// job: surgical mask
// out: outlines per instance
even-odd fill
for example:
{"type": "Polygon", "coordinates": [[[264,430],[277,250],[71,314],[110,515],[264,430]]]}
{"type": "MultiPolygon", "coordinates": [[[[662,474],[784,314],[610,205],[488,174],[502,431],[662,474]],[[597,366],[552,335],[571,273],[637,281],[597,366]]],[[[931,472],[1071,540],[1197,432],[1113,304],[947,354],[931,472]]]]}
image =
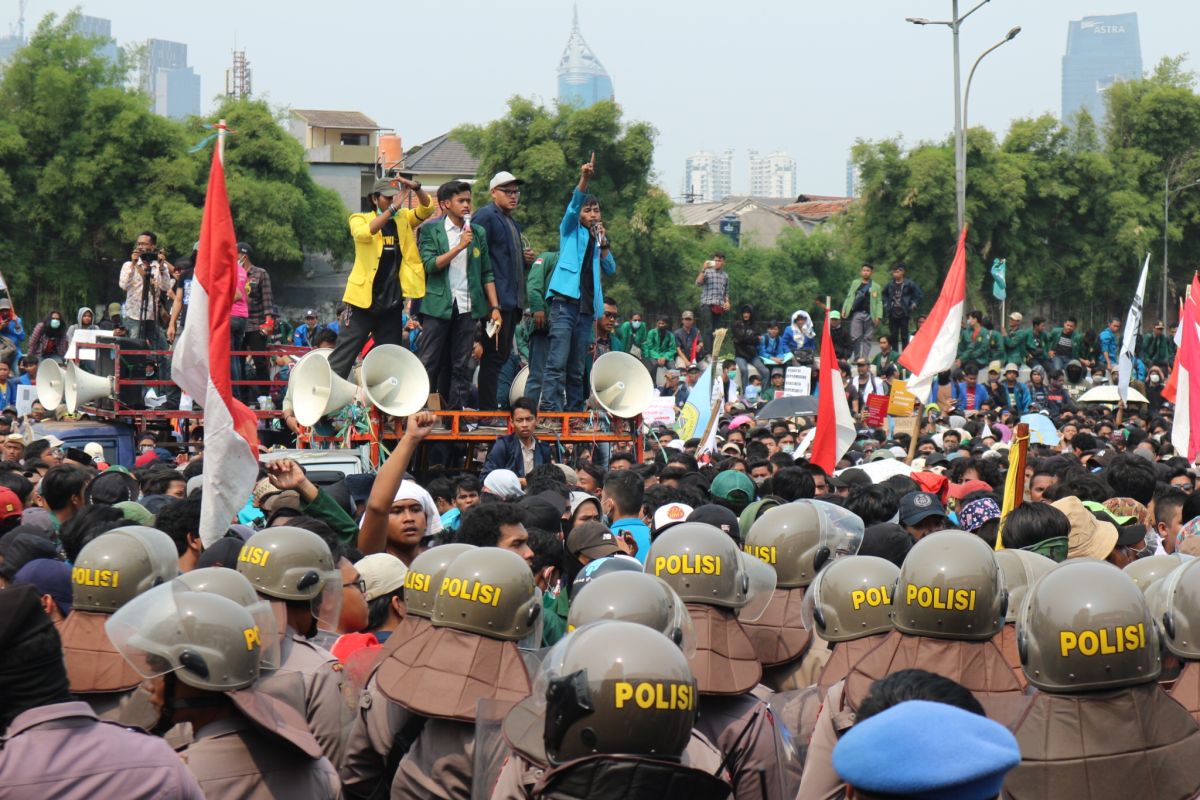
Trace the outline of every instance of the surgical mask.
{"type": "Polygon", "coordinates": [[[731,379],[737,378],[738,373],[737,369],[732,369],[727,372],[727,376],[731,379]]]}
{"type": "Polygon", "coordinates": [[[631,326],[633,330],[637,330],[641,328],[642,322],[639,320],[631,320],[631,326]]]}
{"type": "Polygon", "coordinates": [[[1154,373],[1149,376],[1149,382],[1156,384],[1161,383],[1162,379],[1161,375],[1157,373],[1154,373]]]}
{"type": "Polygon", "coordinates": [[[786,443],[779,446],[782,453],[789,454],[794,453],[795,449],[795,445],[790,443],[786,443]]]}
{"type": "Polygon", "coordinates": [[[50,322],[50,327],[53,329],[57,329],[61,327],[61,320],[56,319],[52,319],[50,322]]]}
{"type": "Polygon", "coordinates": [[[752,477],[753,482],[758,486],[760,486],[766,481],[766,476],[758,476],[756,477],[752,477]]]}
{"type": "Polygon", "coordinates": [[[155,449],[155,445],[144,445],[139,448],[141,453],[151,452],[155,449]]]}

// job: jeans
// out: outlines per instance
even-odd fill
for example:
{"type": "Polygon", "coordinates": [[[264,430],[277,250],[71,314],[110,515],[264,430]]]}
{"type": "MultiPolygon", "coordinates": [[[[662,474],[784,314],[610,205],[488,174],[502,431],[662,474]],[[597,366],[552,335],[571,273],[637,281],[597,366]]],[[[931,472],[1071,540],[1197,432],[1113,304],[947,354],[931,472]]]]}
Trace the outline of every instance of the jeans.
{"type": "Polygon", "coordinates": [[[889,318],[889,336],[892,349],[898,352],[902,350],[907,344],[910,338],[909,327],[909,317],[897,318],[889,318]]]}
{"type": "Polygon", "coordinates": [[[564,411],[563,395],[566,397],[565,410],[582,411],[588,397],[583,382],[584,368],[594,320],[590,313],[581,313],[579,302],[556,297],[549,302],[551,310],[549,344],[543,378],[540,408],[545,411],[564,411]]]}
{"type": "Polygon", "coordinates": [[[769,381],[769,370],[765,365],[760,358],[756,357],[749,360],[738,355],[735,359],[741,380],[740,385],[743,389],[749,385],[749,368],[753,367],[761,377],[764,384],[769,381]]]}
{"type": "Polygon", "coordinates": [[[725,313],[714,313],[708,304],[700,304],[697,313],[697,322],[701,332],[705,352],[715,356],[712,351],[713,335],[716,328],[720,327],[725,313]]]}
{"type": "Polygon", "coordinates": [[[540,403],[543,379],[550,339],[548,331],[535,331],[531,333],[529,340],[529,371],[524,396],[536,403],[540,403]]]}
{"type": "Polygon", "coordinates": [[[852,358],[868,358],[874,336],[875,327],[874,322],[868,313],[860,311],[852,314],[850,321],[850,332],[853,345],[852,358]]]}
{"type": "MultiPolygon", "coordinates": [[[[256,326],[246,332],[243,339],[245,349],[255,351],[266,351],[269,345],[266,335],[256,326]]],[[[257,355],[250,357],[254,370],[254,380],[266,381],[270,379],[269,358],[265,355],[257,355]]],[[[248,402],[255,402],[260,395],[270,395],[272,387],[265,383],[260,385],[244,387],[244,399],[248,402]]]]}
{"type": "Polygon", "coordinates": [[[443,396],[444,403],[449,409],[461,410],[467,407],[469,403],[473,368],[472,352],[476,323],[471,314],[458,312],[456,305],[450,320],[445,320],[427,315],[421,314],[422,335],[418,338],[418,356],[426,369],[434,391],[446,390],[443,396]]]}
{"type": "MultiPolygon", "coordinates": [[[[244,341],[248,318],[233,316],[230,320],[230,351],[244,350],[244,341]]],[[[243,380],[245,369],[245,355],[231,355],[231,381],[238,381],[243,380]]],[[[246,391],[246,386],[239,386],[234,383],[233,388],[233,394],[240,399],[244,398],[246,391]]]]}
{"type": "MultiPolygon", "coordinates": [[[[148,349],[159,350],[168,350],[169,346],[162,328],[153,320],[138,320],[130,319],[126,321],[130,338],[143,339],[148,342],[148,349]]],[[[171,358],[169,354],[164,356],[152,357],[147,356],[147,359],[153,360],[157,368],[156,372],[161,380],[171,380],[171,358]]],[[[169,387],[156,387],[156,394],[162,394],[169,387]]]]}

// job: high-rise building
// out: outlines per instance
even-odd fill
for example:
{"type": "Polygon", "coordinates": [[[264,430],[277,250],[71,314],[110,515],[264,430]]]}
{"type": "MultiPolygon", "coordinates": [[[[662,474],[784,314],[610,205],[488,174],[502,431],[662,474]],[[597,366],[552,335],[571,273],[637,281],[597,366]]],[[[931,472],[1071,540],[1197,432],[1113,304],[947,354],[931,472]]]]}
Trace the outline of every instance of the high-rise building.
{"type": "Polygon", "coordinates": [[[698,151],[686,159],[683,193],[689,202],[712,202],[719,201],[732,194],[732,167],[733,155],[732,150],[727,150],[720,154],[714,154],[708,151],[698,151]]]}
{"type": "Polygon", "coordinates": [[[847,197],[854,198],[859,196],[861,183],[861,175],[853,159],[847,159],[846,164],[846,188],[845,193],[847,197]]]}
{"type": "Polygon", "coordinates": [[[595,103],[614,98],[612,81],[602,65],[583,38],[579,28],[577,6],[574,11],[572,29],[557,70],[558,101],[562,104],[568,104],[581,108],[585,108],[595,103]]]}
{"type": "Polygon", "coordinates": [[[103,43],[97,51],[111,63],[116,63],[118,56],[117,44],[112,35],[112,22],[108,19],[84,15],[80,15],[77,19],[75,30],[82,35],[103,39],[103,43]]]}
{"type": "Polygon", "coordinates": [[[153,111],[159,115],[179,119],[200,113],[200,78],[187,63],[187,44],[150,38],[146,43],[139,79],[140,87],[153,98],[153,111]]]}
{"type": "Polygon", "coordinates": [[[1097,123],[1102,123],[1106,114],[1104,95],[1108,88],[1119,80],[1133,80],[1142,77],[1142,65],[1138,27],[1136,13],[1105,16],[1092,16],[1069,22],[1066,54],[1062,57],[1062,119],[1069,121],[1080,109],[1086,109],[1097,123]]]}
{"type": "Polygon", "coordinates": [[[755,197],[796,199],[797,193],[797,172],[796,161],[785,152],[777,151],[761,157],[757,151],[749,150],[750,195],[755,197]]]}

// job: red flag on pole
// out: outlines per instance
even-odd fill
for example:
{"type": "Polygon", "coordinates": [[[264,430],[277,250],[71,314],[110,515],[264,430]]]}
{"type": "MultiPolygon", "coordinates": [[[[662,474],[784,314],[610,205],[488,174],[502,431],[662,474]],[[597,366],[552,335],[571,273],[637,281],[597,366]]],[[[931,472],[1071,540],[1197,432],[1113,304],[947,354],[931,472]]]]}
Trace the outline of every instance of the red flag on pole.
{"type": "Polygon", "coordinates": [[[1182,332],[1181,343],[1177,352],[1173,377],[1176,381],[1174,402],[1175,406],[1171,435],[1171,441],[1177,453],[1193,464],[1200,453],[1200,332],[1197,328],[1197,307],[1194,298],[1200,297],[1200,278],[1194,273],[1191,296],[1185,304],[1184,317],[1180,324],[1182,332]]]}
{"type": "Polygon", "coordinates": [[[819,389],[817,422],[811,448],[810,461],[824,469],[827,474],[833,474],[837,463],[853,443],[855,435],[854,421],[847,401],[844,387],[830,332],[829,316],[826,314],[821,345],[818,385],[819,389]]]}
{"type": "Polygon", "coordinates": [[[903,350],[897,361],[913,374],[907,383],[907,390],[915,395],[922,404],[927,401],[934,380],[938,373],[951,369],[956,358],[965,304],[966,265],[965,242],[968,228],[964,224],[950,269],[937,300],[925,322],[903,350]]]}
{"type": "Polygon", "coordinates": [[[258,469],[256,420],[253,413],[233,396],[230,366],[231,337],[230,320],[237,279],[236,238],[229,206],[219,146],[214,150],[205,203],[195,272],[190,294],[187,321],[172,358],[173,380],[204,407],[205,446],[200,537],[206,547],[223,536],[252,492],[258,469]]]}

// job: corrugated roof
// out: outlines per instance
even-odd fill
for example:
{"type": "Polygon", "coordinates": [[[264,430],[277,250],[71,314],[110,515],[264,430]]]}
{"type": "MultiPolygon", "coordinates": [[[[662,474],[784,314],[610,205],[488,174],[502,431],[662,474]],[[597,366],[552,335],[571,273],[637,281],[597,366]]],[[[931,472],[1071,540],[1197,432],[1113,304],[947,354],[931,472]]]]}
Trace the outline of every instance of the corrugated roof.
{"type": "Polygon", "coordinates": [[[686,227],[696,227],[714,224],[727,214],[739,214],[753,207],[787,218],[780,210],[764,204],[753,198],[740,197],[742,198],[730,198],[720,202],[698,203],[675,205],[670,213],[673,223],[686,227]]]}
{"type": "Polygon", "coordinates": [[[351,111],[292,109],[291,114],[302,119],[310,126],[321,128],[333,128],[367,130],[379,130],[380,126],[372,119],[361,112],[351,111]]]}
{"type": "Polygon", "coordinates": [[[783,206],[780,210],[804,219],[822,220],[846,210],[853,201],[853,198],[820,196],[801,195],[802,201],[783,206]]]}
{"type": "Polygon", "coordinates": [[[451,174],[469,177],[475,177],[480,161],[473,156],[462,143],[452,137],[447,133],[411,148],[405,154],[405,170],[418,173],[435,174],[451,174]]]}

